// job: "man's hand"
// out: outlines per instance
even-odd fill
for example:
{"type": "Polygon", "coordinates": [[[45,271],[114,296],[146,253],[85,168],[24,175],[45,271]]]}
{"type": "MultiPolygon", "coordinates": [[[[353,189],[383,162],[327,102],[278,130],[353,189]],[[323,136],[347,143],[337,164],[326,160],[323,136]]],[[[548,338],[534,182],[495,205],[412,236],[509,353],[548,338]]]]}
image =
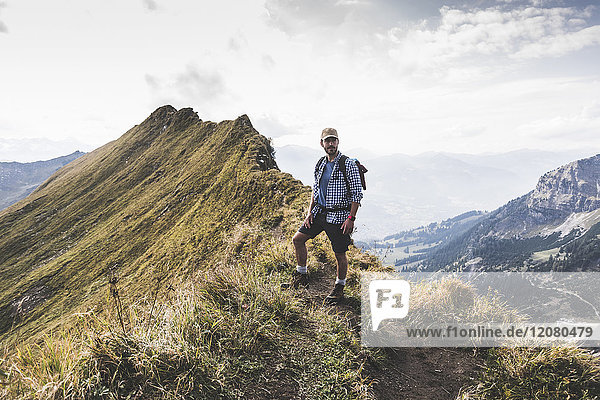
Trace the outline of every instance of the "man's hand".
{"type": "Polygon", "coordinates": [[[313,217],[312,213],[309,213],[305,219],[303,226],[304,225],[307,229],[311,229],[310,228],[313,222],[313,217]]]}
{"type": "Polygon", "coordinates": [[[342,230],[345,235],[352,233],[354,226],[354,221],[349,220],[351,219],[346,219],[342,225],[340,229],[342,230]]]}

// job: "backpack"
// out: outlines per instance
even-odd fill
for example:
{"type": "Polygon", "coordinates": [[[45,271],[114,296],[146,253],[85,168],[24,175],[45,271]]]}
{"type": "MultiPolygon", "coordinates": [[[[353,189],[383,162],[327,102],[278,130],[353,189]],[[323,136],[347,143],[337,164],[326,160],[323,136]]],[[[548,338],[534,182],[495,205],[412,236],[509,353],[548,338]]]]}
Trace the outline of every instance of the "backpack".
{"type": "MultiPolygon", "coordinates": [[[[350,184],[347,176],[346,165],[346,160],[349,157],[342,155],[339,160],[339,168],[343,175],[346,185],[348,192],[350,192],[350,184]]],[[[366,190],[366,186],[365,173],[368,172],[367,168],[356,159],[352,159],[356,164],[358,168],[360,177],[361,183],[363,190],[366,190]]],[[[326,156],[322,156],[318,161],[315,167],[315,176],[322,161],[327,157],[326,156]]]]}

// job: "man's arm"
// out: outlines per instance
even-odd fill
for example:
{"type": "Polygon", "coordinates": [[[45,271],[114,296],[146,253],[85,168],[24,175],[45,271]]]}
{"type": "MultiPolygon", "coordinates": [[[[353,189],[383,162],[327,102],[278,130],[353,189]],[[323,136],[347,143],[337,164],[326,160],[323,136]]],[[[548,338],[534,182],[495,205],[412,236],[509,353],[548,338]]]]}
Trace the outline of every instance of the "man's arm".
{"type": "Polygon", "coordinates": [[[305,219],[304,224],[305,227],[306,225],[306,228],[310,228],[310,227],[313,222],[313,218],[312,211],[315,205],[314,195],[314,191],[311,195],[311,200],[309,206],[308,214],[305,219]]]}
{"type": "Polygon", "coordinates": [[[356,202],[352,202],[351,204],[351,208],[349,218],[346,219],[342,224],[341,228],[343,232],[343,234],[348,234],[352,233],[354,226],[354,221],[350,219],[350,217],[355,218],[360,204],[356,202]]]}

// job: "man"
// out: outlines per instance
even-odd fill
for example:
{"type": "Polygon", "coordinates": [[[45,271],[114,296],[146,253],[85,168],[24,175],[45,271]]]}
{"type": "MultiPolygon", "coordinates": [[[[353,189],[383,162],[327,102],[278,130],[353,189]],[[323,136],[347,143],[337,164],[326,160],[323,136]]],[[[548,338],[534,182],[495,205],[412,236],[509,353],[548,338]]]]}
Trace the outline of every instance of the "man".
{"type": "Polygon", "coordinates": [[[307,269],[307,254],[306,241],[315,237],[324,230],[330,240],[337,262],[337,276],[333,291],[327,297],[327,302],[337,302],[343,298],[343,292],[345,287],[348,264],[346,253],[351,240],[350,235],[353,231],[355,218],[363,196],[359,170],[355,162],[343,156],[338,150],[339,139],[337,131],[332,128],[327,128],[322,131],[320,143],[326,153],[316,166],[314,175],[315,179],[308,213],[302,225],[293,238],[297,263],[297,267],[293,274],[291,285],[295,289],[301,286],[307,288],[309,283],[309,277],[307,269]],[[340,159],[344,161],[347,180],[340,168],[340,159]]]}

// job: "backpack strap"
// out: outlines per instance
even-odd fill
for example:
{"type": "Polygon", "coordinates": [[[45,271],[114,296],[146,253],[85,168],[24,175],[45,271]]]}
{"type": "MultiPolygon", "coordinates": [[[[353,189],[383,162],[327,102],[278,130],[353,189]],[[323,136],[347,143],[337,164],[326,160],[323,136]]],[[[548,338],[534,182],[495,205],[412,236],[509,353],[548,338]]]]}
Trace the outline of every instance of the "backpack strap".
{"type": "Polygon", "coordinates": [[[343,175],[346,185],[347,189],[347,193],[350,194],[350,184],[347,176],[346,165],[346,161],[348,157],[344,155],[342,155],[339,160],[338,164],[339,168],[343,175]]]}
{"type": "Polygon", "coordinates": [[[319,167],[323,161],[326,157],[324,156],[320,158],[317,162],[315,166],[314,175],[316,176],[317,173],[319,169],[319,167]]]}

